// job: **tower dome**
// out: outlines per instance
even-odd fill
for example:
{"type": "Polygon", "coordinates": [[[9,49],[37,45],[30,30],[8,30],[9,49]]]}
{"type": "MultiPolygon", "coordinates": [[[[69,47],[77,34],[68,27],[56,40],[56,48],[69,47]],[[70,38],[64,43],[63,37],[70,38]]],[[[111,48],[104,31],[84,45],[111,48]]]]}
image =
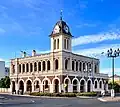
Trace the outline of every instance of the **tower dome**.
{"type": "Polygon", "coordinates": [[[68,26],[65,21],[62,20],[62,12],[61,15],[60,19],[55,25],[51,34],[52,37],[52,35],[61,34],[66,34],[70,36],[72,36],[70,32],[70,30],[68,26]]]}

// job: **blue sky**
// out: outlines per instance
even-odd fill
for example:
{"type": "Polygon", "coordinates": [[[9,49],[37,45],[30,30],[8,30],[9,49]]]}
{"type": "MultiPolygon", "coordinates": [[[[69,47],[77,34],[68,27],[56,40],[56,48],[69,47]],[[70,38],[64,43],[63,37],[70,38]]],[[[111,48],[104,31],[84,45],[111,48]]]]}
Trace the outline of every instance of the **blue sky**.
{"type": "MultiPolygon", "coordinates": [[[[6,61],[6,65],[7,67],[9,63],[9,59],[20,56],[20,51],[22,50],[27,52],[30,54],[33,49],[37,50],[39,52],[46,52],[50,50],[50,40],[49,35],[51,32],[55,23],[59,20],[60,14],[60,10],[63,10],[63,19],[66,21],[70,28],[71,32],[74,37],[72,41],[73,51],[73,52],[89,56],[93,56],[99,58],[101,62],[100,67],[100,72],[105,73],[111,74],[111,60],[104,55],[100,55],[100,53],[104,51],[105,52],[110,48],[116,49],[120,47],[120,16],[119,12],[120,8],[120,1],[118,0],[62,0],[2,0],[0,4],[0,60],[4,60],[6,61]]],[[[115,70],[116,74],[120,74],[120,58],[115,59],[115,70]]]]}

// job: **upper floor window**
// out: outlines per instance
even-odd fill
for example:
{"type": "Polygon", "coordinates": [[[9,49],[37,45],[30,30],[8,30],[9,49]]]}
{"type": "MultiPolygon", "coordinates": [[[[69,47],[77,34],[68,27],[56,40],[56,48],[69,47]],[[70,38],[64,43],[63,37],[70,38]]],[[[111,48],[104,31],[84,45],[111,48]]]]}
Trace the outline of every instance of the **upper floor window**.
{"type": "Polygon", "coordinates": [[[69,49],[69,40],[67,38],[67,49],[69,49]]]}
{"type": "Polygon", "coordinates": [[[59,62],[58,64],[58,59],[56,59],[55,62],[55,69],[58,69],[59,65],[58,67],[59,62]]]}
{"type": "Polygon", "coordinates": [[[26,72],[29,72],[29,64],[27,62],[26,67],[26,72]]]}
{"type": "Polygon", "coordinates": [[[54,49],[56,49],[56,40],[54,40],[54,49]]]}
{"type": "Polygon", "coordinates": [[[65,62],[65,68],[67,71],[68,67],[68,59],[66,59],[65,62]]]}
{"type": "Polygon", "coordinates": [[[66,39],[64,39],[64,49],[66,49],[66,39]]]}
{"type": "Polygon", "coordinates": [[[76,60],[76,71],[78,71],[78,62],[76,60]]]}
{"type": "Polygon", "coordinates": [[[38,67],[39,69],[37,70],[41,71],[41,62],[38,62],[38,67]]]}
{"type": "Polygon", "coordinates": [[[22,65],[23,71],[24,73],[25,71],[25,64],[22,65]]]}
{"type": "Polygon", "coordinates": [[[34,66],[34,71],[37,71],[37,63],[35,61],[34,66]]]}
{"type": "Polygon", "coordinates": [[[57,49],[59,49],[59,39],[57,39],[57,49]]]}
{"type": "Polygon", "coordinates": [[[95,88],[97,88],[97,81],[95,81],[95,88]]]}
{"type": "Polygon", "coordinates": [[[30,64],[30,72],[34,71],[33,70],[33,66],[31,62],[30,64]]]}
{"type": "Polygon", "coordinates": [[[72,61],[72,69],[74,72],[74,61],[72,61]]]}
{"type": "Polygon", "coordinates": [[[46,67],[45,61],[42,62],[43,70],[44,72],[46,68],[45,65],[46,67]]]}
{"type": "Polygon", "coordinates": [[[47,61],[47,70],[50,70],[50,61],[47,61]]]}
{"type": "Polygon", "coordinates": [[[85,63],[83,63],[83,71],[87,70],[86,69],[85,63]]]}
{"type": "Polygon", "coordinates": [[[97,73],[97,65],[95,63],[95,73],[97,73]]]}
{"type": "Polygon", "coordinates": [[[19,73],[21,73],[21,64],[19,64],[19,73]]]}
{"type": "Polygon", "coordinates": [[[81,66],[82,68],[82,63],[80,61],[79,66],[79,71],[82,71],[81,66]]]}
{"type": "Polygon", "coordinates": [[[14,74],[15,72],[15,65],[12,65],[12,68],[14,74]]]}

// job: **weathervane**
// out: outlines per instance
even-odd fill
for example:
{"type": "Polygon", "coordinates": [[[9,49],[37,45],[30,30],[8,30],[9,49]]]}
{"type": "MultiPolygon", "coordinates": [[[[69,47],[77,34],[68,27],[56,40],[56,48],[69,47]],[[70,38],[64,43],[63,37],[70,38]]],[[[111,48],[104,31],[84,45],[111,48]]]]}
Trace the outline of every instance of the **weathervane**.
{"type": "Polygon", "coordinates": [[[60,14],[60,20],[62,20],[62,13],[63,11],[61,9],[60,14]]]}

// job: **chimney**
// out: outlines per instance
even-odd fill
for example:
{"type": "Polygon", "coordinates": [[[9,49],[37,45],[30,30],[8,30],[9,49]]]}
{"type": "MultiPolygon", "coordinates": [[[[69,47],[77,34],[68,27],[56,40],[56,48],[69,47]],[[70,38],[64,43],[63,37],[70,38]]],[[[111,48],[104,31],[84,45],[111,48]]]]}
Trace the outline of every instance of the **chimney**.
{"type": "Polygon", "coordinates": [[[26,57],[26,52],[21,51],[22,55],[22,57],[26,57]]]}
{"type": "Polygon", "coordinates": [[[36,51],[34,49],[32,52],[32,56],[35,56],[36,55],[36,51]]]}

